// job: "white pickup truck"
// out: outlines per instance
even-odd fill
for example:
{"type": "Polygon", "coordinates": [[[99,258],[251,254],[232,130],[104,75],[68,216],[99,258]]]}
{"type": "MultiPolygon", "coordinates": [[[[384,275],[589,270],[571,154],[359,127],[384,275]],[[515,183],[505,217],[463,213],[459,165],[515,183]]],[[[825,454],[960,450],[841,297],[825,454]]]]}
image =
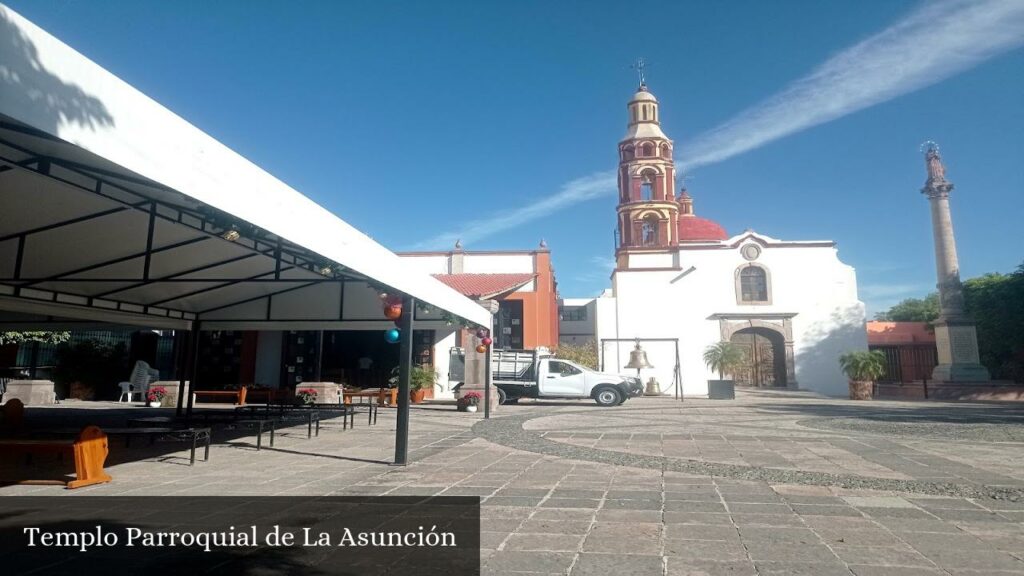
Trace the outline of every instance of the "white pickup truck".
{"type": "Polygon", "coordinates": [[[494,350],[492,354],[492,380],[502,404],[515,403],[521,398],[566,399],[591,398],[600,406],[617,406],[629,398],[643,393],[643,387],[639,378],[597,372],[573,362],[555,357],[545,349],[535,350],[494,350]]]}

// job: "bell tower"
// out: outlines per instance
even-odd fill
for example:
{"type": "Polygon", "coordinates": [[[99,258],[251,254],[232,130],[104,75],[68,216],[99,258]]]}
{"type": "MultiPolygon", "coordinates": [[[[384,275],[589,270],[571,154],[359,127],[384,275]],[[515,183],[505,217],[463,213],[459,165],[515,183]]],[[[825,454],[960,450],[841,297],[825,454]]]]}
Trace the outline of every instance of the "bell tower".
{"type": "Polygon", "coordinates": [[[678,245],[679,205],[674,196],[675,169],[673,159],[673,142],[661,131],[658,101],[648,89],[641,74],[639,88],[627,104],[628,122],[626,135],[619,144],[618,197],[618,223],[616,252],[617,268],[628,267],[628,253],[666,252],[678,245]]]}

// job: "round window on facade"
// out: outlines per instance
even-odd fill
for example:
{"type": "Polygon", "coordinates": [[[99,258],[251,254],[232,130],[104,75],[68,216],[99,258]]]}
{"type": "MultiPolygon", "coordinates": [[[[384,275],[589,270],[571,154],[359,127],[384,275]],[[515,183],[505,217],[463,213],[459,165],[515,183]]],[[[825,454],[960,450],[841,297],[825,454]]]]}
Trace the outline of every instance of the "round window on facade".
{"type": "Polygon", "coordinates": [[[761,248],[755,244],[746,244],[741,249],[741,253],[744,258],[749,261],[756,260],[759,256],[761,252],[761,248]]]}

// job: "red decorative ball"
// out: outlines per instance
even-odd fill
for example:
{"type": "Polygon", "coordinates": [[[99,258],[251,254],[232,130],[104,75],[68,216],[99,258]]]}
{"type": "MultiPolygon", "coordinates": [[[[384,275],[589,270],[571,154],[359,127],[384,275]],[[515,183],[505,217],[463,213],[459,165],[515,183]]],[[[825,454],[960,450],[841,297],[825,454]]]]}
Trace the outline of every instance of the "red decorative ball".
{"type": "Polygon", "coordinates": [[[476,351],[479,353],[486,353],[488,349],[486,345],[481,344],[476,347],[476,351]]]}
{"type": "Polygon", "coordinates": [[[486,346],[490,346],[493,342],[491,338],[489,337],[483,337],[481,341],[482,345],[486,346]]]}
{"type": "Polygon", "coordinates": [[[392,320],[396,320],[401,317],[403,309],[401,305],[388,304],[384,308],[384,314],[386,318],[392,320]]]}

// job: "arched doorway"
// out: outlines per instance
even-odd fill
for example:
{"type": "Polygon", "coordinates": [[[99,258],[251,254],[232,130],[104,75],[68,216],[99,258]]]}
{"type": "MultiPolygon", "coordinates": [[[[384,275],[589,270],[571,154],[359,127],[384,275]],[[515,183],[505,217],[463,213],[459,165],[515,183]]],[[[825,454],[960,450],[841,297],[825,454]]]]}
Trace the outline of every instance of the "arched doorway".
{"type": "Polygon", "coordinates": [[[771,329],[760,327],[751,327],[738,330],[729,339],[743,350],[744,362],[734,375],[737,385],[752,387],[787,387],[785,341],[783,335],[771,329]]]}

